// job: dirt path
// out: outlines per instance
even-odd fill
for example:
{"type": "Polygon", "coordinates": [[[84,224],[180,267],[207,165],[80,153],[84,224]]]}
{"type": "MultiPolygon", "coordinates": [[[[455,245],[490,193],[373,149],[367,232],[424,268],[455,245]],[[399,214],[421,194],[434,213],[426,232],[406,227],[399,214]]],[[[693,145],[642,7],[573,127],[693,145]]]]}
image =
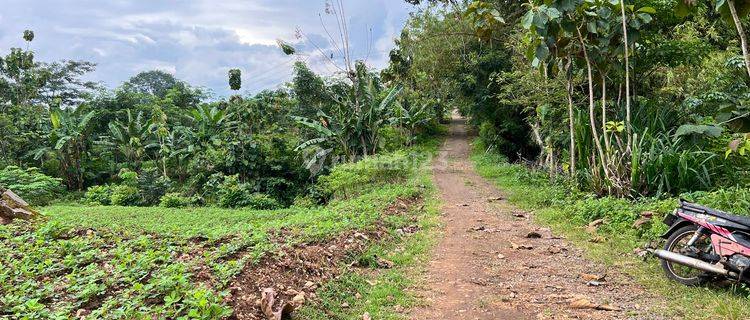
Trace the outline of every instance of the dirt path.
{"type": "Polygon", "coordinates": [[[650,296],[630,279],[614,270],[608,270],[583,258],[580,251],[546,229],[535,225],[528,217],[529,213],[520,212],[504,200],[497,199],[502,194],[487,181],[477,175],[469,159],[470,148],[463,120],[454,119],[450,129],[450,136],[445,143],[434,166],[434,175],[443,203],[444,236],[433,252],[433,258],[428,267],[427,286],[420,294],[428,305],[412,311],[411,319],[654,319],[644,307],[652,303],[650,296]],[[590,308],[574,309],[570,302],[577,300],[581,303],[587,299],[593,305],[615,307],[618,311],[607,311],[590,308]],[[582,276],[584,274],[607,275],[602,281],[590,282],[582,276]],[[535,232],[542,237],[528,237],[530,232],[535,232]]]}

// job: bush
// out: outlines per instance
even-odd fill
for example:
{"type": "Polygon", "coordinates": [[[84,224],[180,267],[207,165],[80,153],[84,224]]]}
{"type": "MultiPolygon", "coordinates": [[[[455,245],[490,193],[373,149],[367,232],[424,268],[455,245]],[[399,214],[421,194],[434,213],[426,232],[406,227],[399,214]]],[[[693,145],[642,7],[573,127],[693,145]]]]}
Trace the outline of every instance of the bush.
{"type": "Polygon", "coordinates": [[[110,200],[112,205],[125,206],[137,206],[141,204],[141,199],[139,190],[135,187],[128,185],[120,185],[113,188],[112,193],[110,200]]]}
{"type": "Polygon", "coordinates": [[[317,185],[318,191],[327,197],[333,196],[341,198],[348,198],[356,196],[373,189],[381,185],[405,180],[413,171],[421,155],[411,154],[402,151],[391,154],[369,157],[355,163],[348,163],[336,166],[329,175],[320,177],[317,185]]]}
{"type": "Polygon", "coordinates": [[[137,177],[139,191],[141,191],[143,204],[149,206],[158,204],[167,191],[171,187],[172,183],[170,179],[165,177],[157,170],[153,168],[143,170],[141,175],[137,177]]]}
{"type": "Polygon", "coordinates": [[[277,200],[265,194],[254,192],[252,185],[247,183],[240,183],[237,175],[225,177],[224,181],[219,185],[218,196],[218,201],[220,206],[226,208],[231,208],[246,207],[254,209],[262,209],[267,210],[278,209],[283,207],[277,200]]]}
{"type": "Polygon", "coordinates": [[[249,198],[246,199],[242,206],[247,207],[252,209],[265,210],[273,210],[282,208],[282,205],[275,199],[265,194],[259,193],[252,193],[249,198]]]}
{"type": "Polygon", "coordinates": [[[178,193],[168,193],[161,197],[160,202],[160,207],[171,208],[180,208],[190,206],[193,200],[188,197],[183,196],[178,193]]]}
{"type": "Polygon", "coordinates": [[[0,171],[0,187],[11,190],[33,205],[46,205],[64,191],[61,179],[50,177],[42,173],[36,168],[22,169],[16,166],[8,166],[0,171]]]}
{"type": "Polygon", "coordinates": [[[223,177],[224,181],[218,186],[218,202],[221,207],[230,208],[242,207],[244,204],[250,197],[252,193],[248,184],[240,183],[237,175],[223,177]]]}
{"type": "Polygon", "coordinates": [[[128,169],[122,169],[118,175],[119,179],[120,179],[122,184],[125,185],[134,187],[138,186],[138,174],[135,172],[131,171],[128,169]]]}
{"type": "Polygon", "coordinates": [[[319,204],[314,197],[310,196],[299,196],[294,199],[293,204],[294,207],[305,208],[310,208],[318,206],[319,204]]]}
{"type": "Polygon", "coordinates": [[[112,187],[108,185],[92,186],[87,190],[85,194],[82,202],[86,204],[93,205],[110,205],[113,191],[112,187]]]}

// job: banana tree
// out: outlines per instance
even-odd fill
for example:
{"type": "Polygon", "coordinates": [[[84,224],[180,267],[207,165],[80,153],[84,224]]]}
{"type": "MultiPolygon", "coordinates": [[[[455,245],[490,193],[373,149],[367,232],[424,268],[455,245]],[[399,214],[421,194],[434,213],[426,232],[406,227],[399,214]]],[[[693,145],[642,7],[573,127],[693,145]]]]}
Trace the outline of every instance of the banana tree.
{"type": "Polygon", "coordinates": [[[411,103],[406,100],[404,104],[395,102],[394,107],[393,117],[391,118],[391,122],[408,131],[408,145],[412,145],[416,138],[416,133],[419,128],[427,124],[432,117],[430,105],[429,103],[411,103]],[[404,107],[405,103],[407,107],[404,107]]]}
{"type": "Polygon", "coordinates": [[[94,110],[83,115],[73,111],[61,110],[57,109],[50,112],[50,120],[52,128],[48,136],[49,145],[37,149],[32,152],[35,160],[39,160],[51,153],[56,155],[60,163],[60,169],[65,175],[66,186],[70,190],[83,190],[84,186],[84,172],[82,168],[82,162],[87,152],[89,128],[89,124],[95,115],[94,110]]]}
{"type": "Polygon", "coordinates": [[[145,120],[142,111],[134,116],[130,110],[127,110],[125,123],[117,119],[109,124],[109,134],[103,137],[98,143],[103,146],[110,152],[115,155],[115,160],[121,157],[131,166],[133,170],[139,171],[143,158],[147,156],[146,147],[151,143],[152,137],[150,130],[151,124],[151,120],[145,120]]]}

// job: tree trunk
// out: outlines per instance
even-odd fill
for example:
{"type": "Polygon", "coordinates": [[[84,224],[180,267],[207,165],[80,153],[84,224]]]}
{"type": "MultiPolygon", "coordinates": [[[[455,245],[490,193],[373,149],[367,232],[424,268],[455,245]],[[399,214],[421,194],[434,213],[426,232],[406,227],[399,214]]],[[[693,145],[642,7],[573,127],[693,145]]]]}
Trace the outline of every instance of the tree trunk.
{"type": "Polygon", "coordinates": [[[599,155],[603,171],[608,180],[609,176],[607,167],[607,163],[596,126],[595,109],[594,87],[593,82],[592,68],[591,64],[580,29],[577,29],[578,36],[583,52],[587,68],[587,74],[589,101],[589,112],[591,129],[595,146],[599,155]]]}
{"type": "Polygon", "coordinates": [[[749,77],[750,75],[750,56],[748,55],[747,40],[743,28],[741,24],[740,18],[737,13],[734,0],[727,0],[727,5],[729,6],[730,12],[738,33],[740,37],[742,51],[746,69],[749,77]]]}
{"type": "Polygon", "coordinates": [[[606,76],[602,74],[601,78],[602,84],[602,90],[601,88],[602,94],[601,104],[602,114],[602,125],[603,139],[605,143],[605,149],[608,155],[610,155],[610,141],[608,135],[607,128],[606,130],[607,117],[606,112],[607,114],[606,105],[606,76]]]}
{"type": "Polygon", "coordinates": [[[629,59],[629,45],[627,29],[627,22],[626,18],[624,0],[621,0],[622,29],[623,33],[624,49],[625,73],[625,94],[626,116],[625,123],[627,135],[627,149],[628,151],[632,150],[632,135],[631,120],[630,97],[629,59]]]}
{"type": "Polygon", "coordinates": [[[569,58],[567,66],[567,70],[566,77],[567,86],[566,90],[568,102],[569,127],[570,143],[570,171],[571,177],[575,178],[576,174],[576,159],[575,148],[574,113],[574,105],[572,95],[573,90],[573,86],[571,77],[569,73],[571,68],[572,61],[569,58]]]}
{"type": "Polygon", "coordinates": [[[546,151],[547,151],[544,145],[544,142],[541,136],[540,130],[540,126],[538,120],[531,124],[532,132],[534,139],[536,143],[540,148],[540,154],[538,160],[538,165],[542,166],[546,159],[546,151]]]}

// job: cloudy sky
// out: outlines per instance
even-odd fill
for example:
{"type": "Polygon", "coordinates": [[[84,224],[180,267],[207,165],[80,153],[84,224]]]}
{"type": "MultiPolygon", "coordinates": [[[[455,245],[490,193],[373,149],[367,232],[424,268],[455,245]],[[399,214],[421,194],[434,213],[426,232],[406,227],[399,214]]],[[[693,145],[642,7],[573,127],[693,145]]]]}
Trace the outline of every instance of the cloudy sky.
{"type": "MultiPolygon", "coordinates": [[[[89,77],[113,89],[139,71],[155,69],[165,70],[194,85],[210,88],[220,97],[228,93],[227,72],[231,67],[243,70],[243,89],[253,92],[278,86],[291,78],[291,66],[298,58],[307,61],[315,71],[322,73],[336,72],[336,67],[323,58],[317,47],[340,63],[341,56],[327,36],[320,20],[336,38],[338,30],[334,16],[326,13],[326,0],[56,0],[2,0],[3,4],[0,13],[0,54],[7,54],[9,47],[25,47],[21,36],[24,29],[34,29],[36,37],[31,46],[39,60],[48,61],[67,59],[92,61],[98,64],[97,71],[89,77]],[[276,44],[278,38],[295,45],[302,54],[292,57],[283,55],[276,44]],[[298,38],[295,31],[299,28],[305,37],[298,38]]],[[[388,52],[413,7],[402,0],[344,0],[350,35],[352,56],[366,60],[371,67],[380,68],[386,64],[388,52]]]]}

